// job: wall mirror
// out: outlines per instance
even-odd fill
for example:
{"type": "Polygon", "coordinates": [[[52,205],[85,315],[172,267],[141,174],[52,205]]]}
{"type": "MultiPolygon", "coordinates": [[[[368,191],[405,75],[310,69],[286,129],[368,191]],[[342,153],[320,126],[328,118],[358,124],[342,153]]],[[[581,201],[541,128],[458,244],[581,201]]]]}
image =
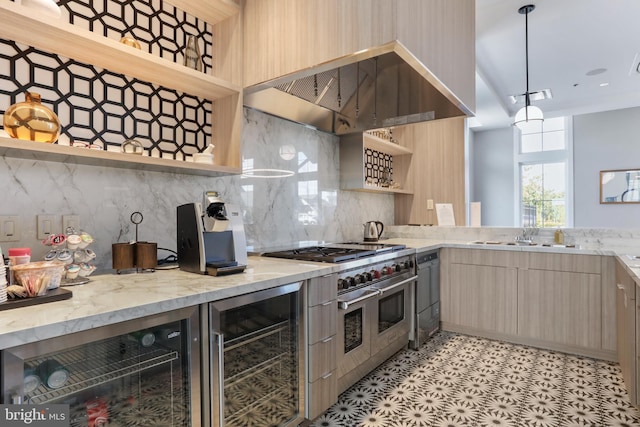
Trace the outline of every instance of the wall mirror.
{"type": "Polygon", "coordinates": [[[609,170],[600,172],[600,204],[613,203],[640,203],[640,169],[634,170],[609,170]]]}

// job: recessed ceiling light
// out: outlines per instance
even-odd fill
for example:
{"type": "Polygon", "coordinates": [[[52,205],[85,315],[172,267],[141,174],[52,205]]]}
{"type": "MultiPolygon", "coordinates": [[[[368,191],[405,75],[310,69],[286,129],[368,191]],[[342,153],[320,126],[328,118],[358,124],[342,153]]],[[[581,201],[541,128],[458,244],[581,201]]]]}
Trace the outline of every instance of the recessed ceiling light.
{"type": "Polygon", "coordinates": [[[605,83],[600,83],[599,87],[600,86],[601,87],[605,87],[609,85],[609,83],[607,82],[603,82],[605,83]]]}
{"type": "Polygon", "coordinates": [[[605,68],[597,68],[592,70],[591,70],[586,73],[587,76],[593,76],[601,74],[606,72],[608,70],[605,68]]]}

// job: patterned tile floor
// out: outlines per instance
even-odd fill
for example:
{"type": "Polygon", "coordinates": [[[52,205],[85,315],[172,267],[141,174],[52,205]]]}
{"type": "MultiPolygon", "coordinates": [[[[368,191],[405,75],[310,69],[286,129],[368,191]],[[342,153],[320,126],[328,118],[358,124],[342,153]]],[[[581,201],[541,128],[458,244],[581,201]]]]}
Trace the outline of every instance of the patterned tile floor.
{"type": "Polygon", "coordinates": [[[618,364],[447,332],[439,332],[418,351],[408,350],[399,353],[341,395],[338,402],[314,422],[313,427],[357,427],[488,426],[532,426],[539,427],[592,426],[596,427],[629,426],[640,426],[640,414],[629,402],[618,364]]]}

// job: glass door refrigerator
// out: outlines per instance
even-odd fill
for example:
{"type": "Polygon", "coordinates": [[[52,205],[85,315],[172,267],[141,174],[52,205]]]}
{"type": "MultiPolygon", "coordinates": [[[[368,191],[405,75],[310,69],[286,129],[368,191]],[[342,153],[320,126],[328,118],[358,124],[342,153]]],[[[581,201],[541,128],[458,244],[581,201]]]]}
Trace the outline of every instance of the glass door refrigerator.
{"type": "Polygon", "coordinates": [[[272,427],[297,426],[304,418],[304,374],[303,316],[301,312],[303,292],[302,283],[298,282],[223,300],[209,303],[209,327],[202,330],[203,338],[209,340],[210,364],[203,364],[203,369],[209,369],[210,393],[204,400],[210,402],[210,407],[203,407],[203,411],[210,412],[204,416],[211,420],[211,425],[218,427],[272,427]]]}
{"type": "Polygon", "coordinates": [[[202,422],[200,376],[199,308],[192,307],[14,347],[1,352],[1,372],[2,404],[68,404],[70,426],[190,426],[200,426],[202,422]]]}

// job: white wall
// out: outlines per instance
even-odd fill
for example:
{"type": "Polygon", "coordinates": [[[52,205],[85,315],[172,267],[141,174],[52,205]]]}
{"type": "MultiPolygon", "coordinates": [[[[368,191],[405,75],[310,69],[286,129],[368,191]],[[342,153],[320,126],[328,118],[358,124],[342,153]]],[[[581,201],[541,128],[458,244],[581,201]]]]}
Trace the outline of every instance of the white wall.
{"type": "Polygon", "coordinates": [[[482,212],[482,226],[514,226],[514,164],[513,131],[511,127],[502,129],[474,132],[471,163],[472,176],[471,183],[471,202],[481,202],[482,212]]]}
{"type": "MultiPolygon", "coordinates": [[[[640,139],[638,132],[640,121],[640,107],[573,116],[574,161],[574,228],[638,228],[640,224],[640,204],[599,204],[599,174],[600,170],[630,169],[640,169],[640,139]]],[[[473,138],[472,161],[472,201],[482,201],[482,225],[491,226],[514,226],[514,212],[515,195],[514,180],[513,137],[511,128],[475,132],[473,138]]]]}
{"type": "Polygon", "coordinates": [[[574,116],[573,120],[574,150],[574,223],[576,227],[638,228],[640,224],[640,204],[599,204],[599,174],[600,170],[631,169],[640,169],[640,137],[638,132],[640,123],[640,107],[574,116]]]}

